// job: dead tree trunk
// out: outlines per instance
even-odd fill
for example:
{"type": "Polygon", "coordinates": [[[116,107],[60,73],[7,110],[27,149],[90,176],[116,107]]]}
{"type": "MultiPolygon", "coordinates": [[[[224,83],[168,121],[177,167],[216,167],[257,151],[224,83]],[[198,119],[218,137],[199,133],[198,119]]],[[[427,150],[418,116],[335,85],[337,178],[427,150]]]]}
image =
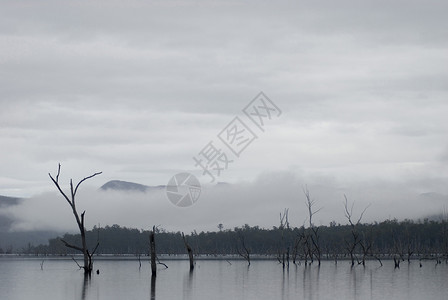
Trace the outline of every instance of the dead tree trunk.
{"type": "Polygon", "coordinates": [[[404,249],[403,244],[400,238],[396,238],[395,232],[394,234],[393,232],[394,248],[394,258],[393,256],[395,268],[400,268],[400,262],[405,260],[404,257],[404,249]],[[397,256],[398,254],[398,258],[397,256]]]}
{"type": "Polygon", "coordinates": [[[365,266],[365,262],[367,257],[369,254],[371,246],[371,244],[367,242],[363,241],[361,241],[360,244],[362,251],[362,258],[361,262],[363,266],[365,266]]]}
{"type": "MultiPolygon", "coordinates": [[[[299,249],[299,246],[301,242],[301,236],[299,235],[300,236],[296,238],[293,249],[293,255],[292,260],[293,258],[293,264],[296,264],[296,261],[299,249]]],[[[299,263],[300,265],[300,262],[299,263]]]]}
{"type": "Polygon", "coordinates": [[[317,258],[319,267],[321,264],[321,260],[322,252],[320,244],[319,227],[314,226],[313,222],[312,221],[313,216],[323,208],[320,208],[314,211],[313,207],[315,204],[315,200],[311,199],[309,191],[305,187],[304,192],[304,193],[306,197],[306,204],[309,216],[309,224],[308,235],[311,242],[310,245],[310,249],[312,249],[310,255],[315,257],[317,258]]]}
{"type": "Polygon", "coordinates": [[[190,271],[192,271],[194,268],[194,260],[192,248],[190,246],[187,242],[185,236],[183,232],[182,231],[182,236],[184,243],[185,247],[186,247],[189,258],[190,267],[190,271]]]}
{"type": "Polygon", "coordinates": [[[155,241],[155,226],[153,226],[153,230],[150,233],[150,248],[151,262],[151,266],[152,276],[155,277],[157,272],[156,256],[155,241]]]}
{"type": "Polygon", "coordinates": [[[304,228],[302,233],[303,235],[303,247],[304,251],[305,265],[307,265],[308,261],[308,257],[310,266],[314,261],[314,257],[313,253],[312,244],[310,240],[310,237],[308,233],[304,228]]]}
{"type": "Polygon", "coordinates": [[[249,267],[251,263],[250,258],[250,251],[247,247],[245,243],[245,239],[244,235],[240,232],[239,233],[239,238],[241,242],[243,250],[241,251],[238,246],[236,248],[239,255],[245,259],[248,263],[248,267],[249,267]]]}
{"type": "Polygon", "coordinates": [[[354,233],[353,235],[353,230],[352,232],[353,238],[353,242],[349,242],[345,240],[346,245],[346,249],[350,257],[351,264],[352,268],[354,266],[355,256],[355,249],[357,245],[358,244],[356,235],[354,233]]]}
{"type": "Polygon", "coordinates": [[[65,245],[65,246],[79,251],[83,253],[84,263],[83,268],[86,274],[90,274],[93,268],[93,263],[92,258],[99,245],[99,241],[92,252],[90,253],[87,246],[86,239],[85,225],[84,221],[85,211],[79,216],[78,212],[77,212],[75,200],[76,194],[81,183],[102,173],[103,172],[98,172],[83,179],[74,187],[72,179],[70,181],[70,197],[63,191],[59,184],[59,179],[61,166],[59,163],[57,174],[55,178],[49,173],[49,176],[61,194],[69,204],[71,208],[77,224],[80,231],[81,239],[81,246],[72,245],[65,241],[61,240],[65,245]]]}
{"type": "Polygon", "coordinates": [[[280,246],[278,250],[278,254],[277,258],[282,265],[283,269],[284,269],[286,265],[289,269],[289,253],[288,256],[288,263],[286,260],[286,256],[287,248],[285,240],[285,230],[286,228],[288,234],[289,232],[290,226],[289,228],[288,213],[289,209],[285,209],[282,215],[281,211],[280,214],[280,224],[279,228],[281,235],[280,246]]]}
{"type": "Polygon", "coordinates": [[[369,205],[363,210],[355,224],[353,221],[353,213],[354,201],[352,204],[350,208],[350,210],[348,206],[348,200],[345,194],[344,196],[345,200],[344,205],[345,212],[345,216],[347,219],[351,228],[351,232],[353,238],[351,242],[345,241],[347,247],[346,248],[350,256],[351,262],[351,266],[355,266],[354,265],[355,258],[357,261],[359,265],[359,261],[357,256],[356,255],[356,250],[357,246],[361,243],[361,241],[359,237],[358,226],[360,223],[365,212],[368,208],[371,205],[369,205]]]}

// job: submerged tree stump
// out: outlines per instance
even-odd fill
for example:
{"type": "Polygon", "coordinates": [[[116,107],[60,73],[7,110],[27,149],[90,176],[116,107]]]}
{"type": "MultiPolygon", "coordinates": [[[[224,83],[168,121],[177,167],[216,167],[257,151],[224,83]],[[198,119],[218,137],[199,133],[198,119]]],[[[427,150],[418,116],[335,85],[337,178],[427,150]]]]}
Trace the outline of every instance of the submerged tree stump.
{"type": "Polygon", "coordinates": [[[190,271],[192,271],[194,268],[194,260],[192,248],[190,246],[187,242],[185,237],[184,233],[182,233],[182,237],[184,242],[185,247],[186,247],[189,258],[190,267],[190,271]]]}
{"type": "Polygon", "coordinates": [[[157,272],[156,258],[155,241],[155,226],[153,226],[153,230],[150,233],[150,246],[151,262],[151,266],[152,276],[155,277],[157,272]]]}

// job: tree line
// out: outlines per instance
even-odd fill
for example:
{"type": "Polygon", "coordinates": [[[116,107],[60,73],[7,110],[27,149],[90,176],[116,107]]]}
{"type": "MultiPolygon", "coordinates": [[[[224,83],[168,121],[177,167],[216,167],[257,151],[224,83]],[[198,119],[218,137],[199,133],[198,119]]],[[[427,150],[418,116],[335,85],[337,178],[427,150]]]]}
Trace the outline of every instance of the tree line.
{"type": "MultiPolygon", "coordinates": [[[[318,226],[320,256],[324,259],[333,259],[350,258],[350,254],[355,255],[360,259],[364,255],[361,243],[370,245],[368,256],[391,257],[396,256],[403,260],[419,258],[425,259],[437,256],[446,258],[448,253],[448,223],[444,221],[439,222],[426,220],[417,222],[410,220],[399,221],[395,220],[387,220],[382,222],[357,224],[357,232],[360,243],[356,243],[351,254],[347,245],[353,246],[353,229],[351,225],[342,225],[331,222],[329,226],[318,226]]],[[[244,252],[244,247],[253,255],[263,255],[280,256],[284,250],[289,251],[289,259],[298,261],[316,260],[316,255],[310,256],[306,254],[306,244],[300,245],[299,241],[310,228],[300,227],[290,227],[285,224],[268,229],[247,225],[219,231],[195,232],[185,235],[195,255],[238,255],[244,252]]],[[[92,229],[85,232],[87,247],[96,247],[100,241],[96,254],[106,254],[149,255],[149,230],[141,230],[113,225],[100,228],[96,226],[92,229]]],[[[49,254],[60,255],[69,255],[77,253],[72,248],[66,247],[66,243],[75,245],[81,243],[81,234],[67,234],[61,237],[50,239],[48,245],[29,246],[21,252],[28,254],[43,255],[49,254]]],[[[168,232],[162,228],[155,228],[157,243],[157,253],[171,255],[186,254],[185,245],[181,232],[168,232]]]]}

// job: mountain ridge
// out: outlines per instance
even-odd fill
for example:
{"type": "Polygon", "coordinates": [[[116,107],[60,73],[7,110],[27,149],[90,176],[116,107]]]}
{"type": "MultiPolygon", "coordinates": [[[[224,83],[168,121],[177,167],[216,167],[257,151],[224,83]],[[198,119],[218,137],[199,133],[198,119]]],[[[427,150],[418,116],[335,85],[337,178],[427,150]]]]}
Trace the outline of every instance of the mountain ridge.
{"type": "Polygon", "coordinates": [[[111,180],[103,184],[100,188],[100,190],[107,191],[107,190],[122,191],[131,191],[146,192],[152,190],[160,189],[164,189],[166,186],[162,185],[156,186],[150,186],[137,183],[119,180],[111,180]]]}

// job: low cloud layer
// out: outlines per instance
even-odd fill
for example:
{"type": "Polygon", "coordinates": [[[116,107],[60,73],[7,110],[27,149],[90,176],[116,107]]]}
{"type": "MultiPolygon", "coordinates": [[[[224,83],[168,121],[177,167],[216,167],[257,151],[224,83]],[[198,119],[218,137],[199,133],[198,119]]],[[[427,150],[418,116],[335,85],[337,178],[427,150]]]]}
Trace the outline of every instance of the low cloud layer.
{"type": "MultiPolygon", "coordinates": [[[[289,220],[292,226],[300,226],[307,222],[307,213],[305,203],[304,189],[308,189],[315,202],[315,209],[323,208],[313,217],[316,225],[327,225],[332,221],[343,224],[347,221],[344,216],[344,194],[349,199],[349,205],[354,202],[354,213],[355,219],[368,205],[363,221],[370,222],[396,218],[422,219],[427,216],[440,212],[448,199],[447,194],[429,193],[420,193],[408,183],[373,182],[349,186],[335,180],[316,177],[307,179],[292,172],[265,173],[252,182],[233,184],[223,184],[216,186],[205,186],[197,203],[189,208],[178,208],[168,200],[164,189],[144,193],[140,192],[104,191],[87,187],[79,192],[77,203],[79,213],[86,209],[86,227],[91,228],[95,225],[103,226],[116,224],[134,228],[147,229],[156,224],[170,231],[216,230],[220,222],[228,229],[246,224],[270,228],[279,224],[279,215],[285,208],[289,208],[289,220]]],[[[42,194],[28,199],[19,205],[3,209],[2,213],[13,216],[14,220],[12,231],[36,230],[77,231],[76,224],[70,208],[63,197],[54,192],[42,194]]]]}

